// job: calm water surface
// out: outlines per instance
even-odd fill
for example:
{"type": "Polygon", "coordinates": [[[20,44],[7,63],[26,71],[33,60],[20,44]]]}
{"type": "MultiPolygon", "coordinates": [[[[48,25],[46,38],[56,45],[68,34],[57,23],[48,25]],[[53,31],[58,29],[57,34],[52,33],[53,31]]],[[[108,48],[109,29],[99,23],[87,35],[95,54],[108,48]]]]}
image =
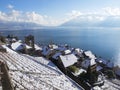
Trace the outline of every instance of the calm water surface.
{"type": "Polygon", "coordinates": [[[100,56],[108,60],[111,60],[118,64],[120,64],[119,62],[120,60],[120,29],[108,29],[104,28],[100,29],[86,28],[53,28],[51,29],[30,30],[18,30],[6,31],[2,31],[4,35],[13,34],[17,36],[21,39],[23,40],[24,38],[24,36],[31,34],[35,36],[36,43],[37,42],[38,42],[42,44],[47,44],[51,42],[51,41],[58,44],[64,44],[66,43],[73,47],[80,48],[86,50],[90,50],[98,56],[100,56]]]}

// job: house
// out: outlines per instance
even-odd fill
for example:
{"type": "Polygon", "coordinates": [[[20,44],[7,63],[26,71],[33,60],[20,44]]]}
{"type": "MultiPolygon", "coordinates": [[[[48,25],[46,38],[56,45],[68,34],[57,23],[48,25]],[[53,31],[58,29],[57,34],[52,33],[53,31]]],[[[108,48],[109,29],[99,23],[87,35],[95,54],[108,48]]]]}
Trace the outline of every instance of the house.
{"type": "Polygon", "coordinates": [[[42,47],[40,47],[36,44],[34,44],[35,50],[34,48],[34,53],[33,54],[37,56],[42,56],[42,47]]]}
{"type": "Polygon", "coordinates": [[[38,50],[42,51],[42,48],[40,47],[36,44],[34,44],[35,50],[37,51],[38,50]]]}
{"type": "Polygon", "coordinates": [[[95,61],[96,58],[94,54],[90,51],[84,51],[83,53],[86,58],[94,59],[95,61]]]}
{"type": "Polygon", "coordinates": [[[96,64],[95,60],[93,59],[87,59],[83,61],[81,66],[84,68],[86,68],[86,69],[90,66],[92,66],[96,64]]]}
{"type": "Polygon", "coordinates": [[[6,38],[6,42],[9,43],[13,43],[17,41],[18,41],[18,37],[13,35],[8,35],[6,38]]]}
{"type": "Polygon", "coordinates": [[[57,49],[55,50],[63,52],[68,49],[63,45],[59,45],[57,49]]]}
{"type": "Polygon", "coordinates": [[[60,52],[55,53],[52,57],[53,59],[58,60],[59,56],[63,53],[60,52]]]}
{"type": "Polygon", "coordinates": [[[92,72],[96,71],[96,67],[97,65],[94,59],[87,59],[83,61],[81,65],[83,68],[87,70],[88,68],[89,66],[91,71],[92,72]]]}
{"type": "Polygon", "coordinates": [[[53,49],[51,49],[46,46],[44,48],[43,46],[42,55],[48,59],[52,57],[55,53],[55,50],[53,49]]]}
{"type": "Polygon", "coordinates": [[[52,57],[52,59],[51,59],[54,64],[64,73],[67,74],[66,68],[72,65],[77,62],[78,58],[73,54],[64,55],[63,56],[61,52],[59,52],[55,53],[52,57]]]}
{"type": "Polygon", "coordinates": [[[26,44],[20,42],[22,41],[18,41],[11,44],[11,49],[14,49],[12,50],[24,53],[28,53],[32,51],[32,47],[31,47],[26,44]]]}
{"type": "Polygon", "coordinates": [[[54,44],[50,44],[49,47],[49,48],[53,49],[57,49],[58,47],[58,46],[54,44]]]}
{"type": "Polygon", "coordinates": [[[73,54],[69,54],[67,55],[60,55],[59,58],[62,62],[65,68],[66,67],[70,66],[77,62],[78,58],[73,54]]]}
{"type": "Polygon", "coordinates": [[[82,50],[78,48],[76,48],[75,50],[74,48],[73,54],[74,54],[79,57],[83,57],[83,50],[82,50]]]}
{"type": "Polygon", "coordinates": [[[71,53],[72,52],[68,49],[64,51],[65,56],[66,55],[71,53]]]}

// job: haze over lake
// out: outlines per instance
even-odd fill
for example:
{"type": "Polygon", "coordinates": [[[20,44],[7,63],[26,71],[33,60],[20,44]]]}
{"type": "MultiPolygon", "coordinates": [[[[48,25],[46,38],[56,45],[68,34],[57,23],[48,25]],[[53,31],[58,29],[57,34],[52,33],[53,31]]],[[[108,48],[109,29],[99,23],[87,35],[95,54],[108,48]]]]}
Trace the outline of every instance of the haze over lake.
{"type": "Polygon", "coordinates": [[[119,61],[120,55],[120,40],[119,42],[120,36],[120,29],[110,28],[48,28],[50,29],[46,29],[30,30],[18,30],[6,31],[2,31],[4,35],[12,34],[18,36],[20,40],[21,39],[23,40],[25,35],[31,34],[35,36],[35,39],[36,43],[45,44],[49,44],[51,42],[58,44],[67,44],[71,46],[71,47],[80,48],[84,50],[90,50],[95,54],[98,56],[100,56],[108,60],[114,61],[115,63],[120,64],[118,61],[119,61]]]}

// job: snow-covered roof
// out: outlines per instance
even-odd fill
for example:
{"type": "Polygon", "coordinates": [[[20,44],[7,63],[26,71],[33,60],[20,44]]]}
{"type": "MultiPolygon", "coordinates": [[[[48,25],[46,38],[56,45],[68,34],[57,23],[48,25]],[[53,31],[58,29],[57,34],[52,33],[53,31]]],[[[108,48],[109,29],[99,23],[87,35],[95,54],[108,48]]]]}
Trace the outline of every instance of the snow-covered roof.
{"type": "Polygon", "coordinates": [[[42,50],[42,48],[35,44],[34,43],[35,50],[42,50]]]}
{"type": "Polygon", "coordinates": [[[12,38],[12,41],[17,41],[16,38],[12,38]]]}
{"type": "Polygon", "coordinates": [[[87,59],[82,62],[82,67],[87,68],[89,67],[87,66],[91,66],[97,63],[95,61],[94,59],[87,59]]]}
{"type": "Polygon", "coordinates": [[[49,45],[49,47],[53,49],[57,49],[59,47],[57,45],[53,44],[49,45]]]}
{"type": "Polygon", "coordinates": [[[24,46],[28,49],[29,49],[33,48],[31,47],[26,44],[24,44],[19,41],[16,42],[11,44],[12,49],[15,50],[20,50],[24,48],[24,46]]]}
{"type": "Polygon", "coordinates": [[[96,59],[95,55],[90,51],[86,51],[84,52],[86,56],[87,56],[91,59],[96,59]]]}
{"type": "Polygon", "coordinates": [[[69,50],[65,50],[65,52],[64,50],[65,54],[70,54],[72,52],[69,50]]]}
{"type": "Polygon", "coordinates": [[[63,55],[65,56],[61,55],[60,56],[61,61],[62,60],[64,66],[67,67],[71,65],[72,65],[77,62],[78,58],[73,54],[68,54],[70,55],[63,55]]]}
{"type": "Polygon", "coordinates": [[[96,86],[92,88],[94,89],[92,90],[100,90],[102,89],[98,86],[96,86]]]}
{"type": "Polygon", "coordinates": [[[100,63],[107,64],[107,60],[105,60],[101,58],[97,58],[96,61],[100,63]]]}
{"type": "Polygon", "coordinates": [[[12,43],[11,46],[13,50],[20,50],[24,48],[23,44],[19,42],[14,42],[16,43],[12,43]]]}
{"type": "Polygon", "coordinates": [[[96,64],[95,59],[91,59],[90,62],[90,66],[91,66],[95,64],[96,64]]]}
{"type": "Polygon", "coordinates": [[[80,52],[80,49],[78,48],[76,48],[75,51],[80,52]]]}
{"type": "Polygon", "coordinates": [[[82,52],[81,53],[84,51],[83,50],[79,48],[77,48],[74,50],[78,53],[82,52]]]}
{"type": "Polygon", "coordinates": [[[82,90],[82,88],[72,80],[65,76],[64,74],[57,70],[52,68],[45,64],[38,62],[34,59],[28,58],[30,57],[26,57],[23,55],[18,54],[6,53],[4,54],[0,53],[0,59],[5,60],[8,65],[9,69],[10,69],[9,72],[11,76],[11,80],[13,84],[13,86],[16,86],[17,84],[17,90],[27,90],[25,89],[30,90],[82,90]]]}
{"type": "Polygon", "coordinates": [[[52,58],[57,59],[58,59],[58,57],[62,54],[59,52],[57,53],[55,53],[52,57],[52,58]]]}

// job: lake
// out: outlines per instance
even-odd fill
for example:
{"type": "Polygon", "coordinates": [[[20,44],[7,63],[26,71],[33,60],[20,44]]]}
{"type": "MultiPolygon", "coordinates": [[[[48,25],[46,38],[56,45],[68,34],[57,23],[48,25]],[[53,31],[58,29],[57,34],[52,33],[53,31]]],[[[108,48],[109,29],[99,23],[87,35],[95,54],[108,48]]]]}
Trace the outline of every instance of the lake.
{"type": "Polygon", "coordinates": [[[110,28],[48,28],[45,29],[33,30],[16,30],[2,31],[4,35],[12,34],[17,36],[20,37],[18,38],[23,40],[24,38],[24,36],[31,34],[35,36],[35,39],[36,43],[45,44],[47,44],[51,42],[58,44],[67,44],[71,46],[71,47],[80,48],[86,50],[90,50],[95,54],[98,56],[100,56],[108,60],[114,61],[116,63],[120,65],[120,29],[110,28]]]}

